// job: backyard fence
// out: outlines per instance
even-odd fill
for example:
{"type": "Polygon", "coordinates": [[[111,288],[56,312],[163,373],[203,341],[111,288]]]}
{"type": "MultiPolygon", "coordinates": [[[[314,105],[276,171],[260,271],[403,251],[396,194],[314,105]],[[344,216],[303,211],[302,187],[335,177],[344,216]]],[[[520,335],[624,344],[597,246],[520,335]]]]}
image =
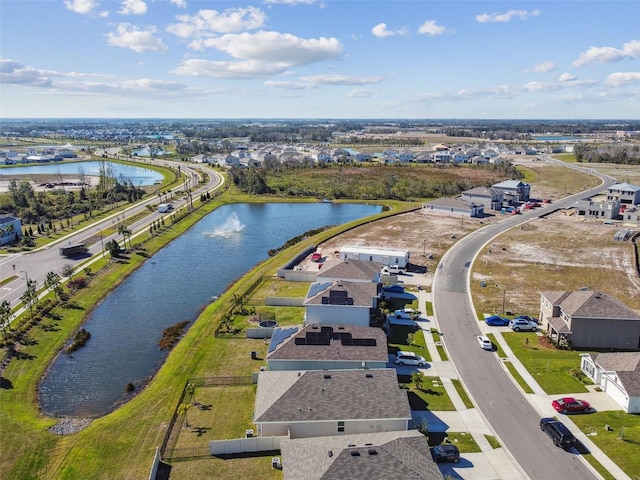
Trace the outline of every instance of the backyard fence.
{"type": "Polygon", "coordinates": [[[280,450],[280,444],[281,440],[288,440],[289,436],[278,436],[274,437],[252,437],[224,440],[210,441],[209,444],[210,455],[225,455],[247,453],[271,451],[280,450]]]}
{"type": "Polygon", "coordinates": [[[270,306],[287,306],[300,307],[304,306],[304,298],[296,297],[265,297],[265,305],[270,306]]]}

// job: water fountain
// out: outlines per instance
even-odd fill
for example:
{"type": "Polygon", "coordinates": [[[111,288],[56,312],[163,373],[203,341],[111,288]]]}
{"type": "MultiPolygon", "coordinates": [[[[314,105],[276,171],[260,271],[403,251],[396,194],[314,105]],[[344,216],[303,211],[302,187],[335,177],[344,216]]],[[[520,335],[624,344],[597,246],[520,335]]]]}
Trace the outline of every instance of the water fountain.
{"type": "Polygon", "coordinates": [[[227,238],[237,233],[244,231],[246,225],[241,222],[237,216],[236,212],[232,212],[223,224],[212,232],[207,232],[206,235],[210,237],[223,237],[227,238]]]}

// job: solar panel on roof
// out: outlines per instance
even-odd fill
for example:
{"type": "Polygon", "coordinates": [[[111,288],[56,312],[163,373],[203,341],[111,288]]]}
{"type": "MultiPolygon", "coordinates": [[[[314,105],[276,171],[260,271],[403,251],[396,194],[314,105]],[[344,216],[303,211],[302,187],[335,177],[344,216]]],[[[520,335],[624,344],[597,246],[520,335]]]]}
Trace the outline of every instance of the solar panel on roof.
{"type": "Polygon", "coordinates": [[[333,284],[330,282],[325,282],[323,283],[315,283],[310,286],[307,296],[307,298],[310,298],[316,295],[327,288],[333,284]]]}
{"type": "Polygon", "coordinates": [[[274,329],[274,331],[272,335],[270,344],[268,350],[268,354],[274,351],[280,343],[284,342],[284,341],[297,331],[297,327],[291,327],[289,328],[278,328],[274,329]]]}

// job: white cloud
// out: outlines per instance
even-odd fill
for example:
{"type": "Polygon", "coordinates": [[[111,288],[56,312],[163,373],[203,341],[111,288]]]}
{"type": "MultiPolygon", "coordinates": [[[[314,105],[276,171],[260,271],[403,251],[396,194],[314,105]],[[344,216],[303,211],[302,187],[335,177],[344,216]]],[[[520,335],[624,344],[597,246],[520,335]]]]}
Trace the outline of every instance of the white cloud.
{"type": "Polygon", "coordinates": [[[399,33],[391,30],[388,30],[387,25],[384,23],[380,23],[372,28],[371,33],[375,36],[379,38],[385,38],[391,36],[397,35],[399,33]]]}
{"type": "Polygon", "coordinates": [[[122,9],[118,12],[123,15],[144,15],[147,11],[148,8],[146,4],[143,0],[123,0],[122,5],[122,9]]]}
{"type": "Polygon", "coordinates": [[[607,85],[616,87],[624,85],[631,83],[640,83],[640,72],[619,72],[610,74],[606,79],[604,83],[607,85]]]}
{"type": "Polygon", "coordinates": [[[357,88],[352,90],[347,94],[348,97],[357,98],[367,98],[373,96],[378,93],[378,90],[372,89],[361,89],[357,88]]]}
{"type": "Polygon", "coordinates": [[[180,8],[186,8],[187,6],[186,0],[170,0],[170,2],[180,8]]]}
{"type": "Polygon", "coordinates": [[[532,17],[540,16],[540,10],[533,10],[529,11],[525,10],[513,10],[513,9],[503,13],[493,13],[491,14],[485,13],[475,16],[476,20],[480,23],[492,23],[497,22],[502,23],[506,23],[510,22],[514,18],[518,18],[522,20],[526,20],[532,17]]]}
{"type": "Polygon", "coordinates": [[[640,57],[640,40],[633,40],[625,44],[619,49],[612,47],[590,47],[587,51],[580,54],[578,59],[573,62],[573,66],[578,67],[593,63],[609,63],[625,59],[631,59],[640,57]]]}
{"type": "Polygon", "coordinates": [[[266,15],[262,10],[252,7],[245,8],[234,8],[219,12],[215,10],[200,10],[194,16],[186,15],[180,15],[176,16],[178,23],[169,25],[167,31],[181,38],[192,38],[209,37],[216,34],[232,33],[240,31],[257,29],[263,26],[266,19],[266,15]]]}
{"type": "Polygon", "coordinates": [[[274,88],[291,90],[314,89],[324,85],[335,86],[343,86],[364,85],[378,83],[382,81],[384,77],[378,76],[367,77],[353,76],[348,76],[336,74],[327,74],[323,75],[302,76],[296,81],[266,81],[264,85],[274,88]]]}
{"type": "Polygon", "coordinates": [[[271,76],[282,73],[286,70],[287,66],[280,64],[273,64],[252,60],[236,62],[220,61],[213,61],[198,59],[187,59],[170,73],[184,76],[226,79],[242,79],[259,78],[267,76],[271,76]]]}
{"type": "Polygon", "coordinates": [[[40,70],[38,70],[31,66],[27,66],[13,60],[2,58],[0,58],[0,83],[15,85],[36,86],[41,87],[51,85],[51,80],[40,70]]]}
{"type": "Polygon", "coordinates": [[[566,82],[570,82],[576,80],[576,78],[574,75],[567,72],[565,72],[559,76],[558,81],[559,82],[563,83],[566,82]]]}
{"type": "Polygon", "coordinates": [[[122,23],[117,26],[117,31],[106,34],[109,45],[124,48],[128,48],[138,53],[142,53],[146,51],[166,52],[168,48],[160,39],[155,37],[156,30],[155,27],[150,27],[145,30],[139,29],[135,26],[128,23],[122,23]]]}
{"type": "Polygon", "coordinates": [[[300,80],[312,85],[361,85],[377,83],[381,82],[384,78],[381,76],[365,77],[359,77],[347,76],[336,74],[328,74],[324,75],[305,76],[299,78],[300,80]]]}
{"type": "Polygon", "coordinates": [[[438,25],[436,20],[427,20],[418,28],[418,33],[422,34],[426,34],[432,36],[436,36],[442,34],[446,32],[446,28],[442,26],[438,25]]]}
{"type": "Polygon", "coordinates": [[[262,31],[254,33],[230,34],[201,41],[203,46],[215,48],[228,54],[235,58],[240,59],[282,64],[288,67],[293,66],[305,65],[321,61],[339,58],[342,54],[344,48],[337,39],[321,37],[316,39],[304,39],[290,34],[268,31],[262,31]]]}
{"type": "Polygon", "coordinates": [[[525,72],[530,73],[528,72],[537,73],[547,73],[552,71],[556,69],[556,65],[552,62],[544,62],[536,65],[531,69],[525,70],[525,72]]]}
{"type": "Polygon", "coordinates": [[[65,0],[64,5],[65,3],[66,8],[76,13],[83,14],[91,14],[94,9],[98,7],[98,3],[93,0],[65,0]]]}

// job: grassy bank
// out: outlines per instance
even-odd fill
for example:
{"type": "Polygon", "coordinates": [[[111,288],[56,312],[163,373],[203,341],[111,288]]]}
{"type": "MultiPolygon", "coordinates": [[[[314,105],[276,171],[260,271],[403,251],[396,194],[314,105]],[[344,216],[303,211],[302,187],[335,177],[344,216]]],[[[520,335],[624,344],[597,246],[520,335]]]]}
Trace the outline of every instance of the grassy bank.
{"type": "MultiPolygon", "coordinates": [[[[135,238],[144,248],[131,255],[127,263],[104,262],[104,270],[73,298],[82,309],[55,311],[62,318],[53,325],[51,320],[46,320],[31,332],[33,344],[21,346],[25,358],[12,361],[3,374],[12,387],[0,390],[0,400],[3,406],[0,416],[0,430],[2,434],[2,461],[0,465],[0,479],[41,479],[50,478],[81,479],[104,478],[133,479],[146,478],[156,447],[162,443],[168,425],[187,380],[194,377],[246,375],[260,365],[248,355],[248,351],[257,351],[260,358],[267,356],[264,341],[241,338],[216,338],[214,332],[224,314],[229,310],[231,297],[235,294],[243,295],[249,286],[264,278],[275,274],[277,268],[303,248],[320,242],[371,219],[355,222],[328,230],[285,250],[275,257],[268,259],[235,283],[216,301],[208,306],[194,323],[184,338],[171,352],[165,364],[148,386],[129,402],[109,415],[96,419],[84,430],[73,435],[61,437],[46,431],[58,421],[41,414],[37,404],[37,385],[46,368],[66,341],[79,326],[92,307],[154,253],[220,205],[241,201],[254,201],[258,199],[226,193],[191,213],[180,223],[167,226],[161,235],[151,236],[147,233],[135,238]]],[[[373,217],[381,218],[415,206],[396,202],[389,204],[391,209],[373,217]]],[[[275,199],[260,197],[259,202],[271,202],[275,199]]],[[[238,460],[237,466],[252,463],[238,460]]],[[[237,471],[227,478],[237,478],[237,471]]]]}

